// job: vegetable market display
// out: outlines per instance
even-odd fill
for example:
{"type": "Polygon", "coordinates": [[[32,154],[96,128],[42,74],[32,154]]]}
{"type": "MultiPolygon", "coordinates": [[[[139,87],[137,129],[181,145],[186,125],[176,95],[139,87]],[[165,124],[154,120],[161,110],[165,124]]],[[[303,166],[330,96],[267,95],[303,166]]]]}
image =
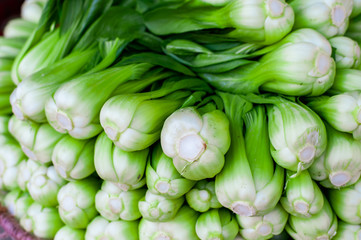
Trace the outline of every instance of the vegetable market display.
{"type": "Polygon", "coordinates": [[[151,0],[25,0],[20,18],[9,21],[0,40],[0,176],[1,202],[26,231],[44,239],[109,240],[177,240],[292,239],[302,240],[361,239],[361,49],[361,0],[151,0]]]}

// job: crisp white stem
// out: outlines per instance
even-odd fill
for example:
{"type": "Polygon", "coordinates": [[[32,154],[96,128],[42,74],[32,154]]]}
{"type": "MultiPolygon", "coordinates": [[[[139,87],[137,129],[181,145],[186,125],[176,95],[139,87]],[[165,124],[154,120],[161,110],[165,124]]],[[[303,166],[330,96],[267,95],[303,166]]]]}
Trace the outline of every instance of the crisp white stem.
{"type": "Polygon", "coordinates": [[[339,5],[336,5],[332,10],[331,14],[332,22],[335,26],[339,27],[343,25],[345,21],[347,14],[346,16],[346,11],[344,7],[339,5]]]}
{"type": "Polygon", "coordinates": [[[254,216],[256,213],[256,211],[252,205],[251,207],[248,203],[242,202],[234,202],[231,206],[231,210],[237,214],[241,216],[249,216],[247,217],[254,216]]]}
{"type": "Polygon", "coordinates": [[[206,144],[200,136],[196,134],[191,134],[185,136],[180,139],[178,151],[181,158],[189,162],[192,162],[198,159],[206,149],[206,144]]]}
{"type": "Polygon", "coordinates": [[[170,184],[168,182],[162,181],[158,181],[155,186],[155,187],[158,191],[158,192],[162,193],[166,193],[168,192],[170,188],[170,184]]]}
{"type": "Polygon", "coordinates": [[[22,112],[18,102],[16,102],[16,103],[12,105],[12,110],[15,116],[20,120],[25,120],[25,118],[23,112],[22,112]]]}
{"type": "Polygon", "coordinates": [[[301,214],[304,215],[308,214],[309,210],[309,204],[306,202],[302,200],[296,200],[294,203],[294,208],[296,212],[301,214]]]}
{"type": "Polygon", "coordinates": [[[66,211],[69,212],[73,210],[76,206],[76,203],[72,196],[67,196],[63,199],[64,200],[60,202],[61,207],[66,211]]]}
{"type": "Polygon", "coordinates": [[[312,145],[306,145],[299,153],[299,160],[304,163],[308,163],[312,161],[314,159],[316,150],[314,146],[312,145]]]}
{"type": "Polygon", "coordinates": [[[208,201],[210,198],[211,197],[208,191],[206,190],[200,190],[199,192],[199,196],[201,200],[206,201],[208,201]]]}
{"type": "Polygon", "coordinates": [[[109,201],[109,206],[112,212],[115,213],[120,213],[122,209],[122,203],[120,199],[118,198],[111,198],[109,201]]]}
{"type": "Polygon", "coordinates": [[[73,129],[73,124],[71,120],[65,113],[59,112],[58,112],[56,116],[57,121],[60,126],[64,129],[68,130],[69,131],[73,129]]]}
{"type": "Polygon", "coordinates": [[[150,209],[150,214],[152,217],[157,218],[160,216],[160,212],[158,208],[154,208],[150,209]]]}
{"type": "Polygon", "coordinates": [[[346,184],[351,180],[351,175],[349,173],[345,172],[338,172],[330,174],[329,178],[331,183],[335,186],[338,187],[344,186],[346,184]]]}
{"type": "Polygon", "coordinates": [[[272,17],[278,17],[282,15],[284,11],[285,5],[281,2],[278,0],[269,0],[268,3],[269,12],[272,17]]]}
{"type": "Polygon", "coordinates": [[[257,232],[262,236],[266,236],[272,233],[272,227],[267,223],[262,223],[258,225],[257,228],[257,232]]]}

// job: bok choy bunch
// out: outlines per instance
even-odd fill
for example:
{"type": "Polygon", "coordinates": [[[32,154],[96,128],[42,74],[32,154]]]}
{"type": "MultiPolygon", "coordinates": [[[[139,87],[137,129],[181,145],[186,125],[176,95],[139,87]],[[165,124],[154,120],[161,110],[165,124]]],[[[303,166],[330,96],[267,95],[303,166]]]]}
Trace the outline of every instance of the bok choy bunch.
{"type": "Polygon", "coordinates": [[[34,202],[27,210],[27,214],[20,219],[20,223],[23,228],[28,232],[33,232],[37,237],[44,238],[53,238],[56,234],[58,230],[64,226],[64,224],[61,220],[57,209],[52,207],[45,207],[38,203],[34,202]]]}
{"type": "Polygon", "coordinates": [[[361,224],[361,180],[359,179],[356,183],[348,187],[340,189],[328,189],[327,194],[328,198],[333,209],[337,216],[343,221],[350,224],[361,224]]]}
{"type": "Polygon", "coordinates": [[[297,217],[292,215],[289,216],[289,220],[286,226],[286,231],[292,238],[297,239],[311,240],[312,239],[332,239],[336,235],[338,223],[336,213],[335,215],[328,201],[326,199],[323,206],[320,212],[308,218],[301,217],[297,217]]]}
{"type": "Polygon", "coordinates": [[[241,94],[265,92],[273,92],[281,94],[297,96],[317,96],[322,94],[328,90],[332,85],[334,81],[336,69],[335,61],[331,56],[331,45],[325,38],[318,33],[311,30],[305,30],[292,33],[278,44],[260,51],[266,52],[259,60],[250,62],[232,70],[225,72],[217,73],[207,72],[198,74],[208,83],[219,90],[234,93],[241,94]]]}
{"type": "Polygon", "coordinates": [[[324,202],[324,198],[322,193],[320,189],[316,183],[312,179],[310,175],[307,170],[301,172],[298,176],[291,177],[294,173],[288,171],[286,178],[286,184],[284,196],[279,200],[282,206],[289,214],[300,217],[309,217],[318,213],[322,209],[324,202]]]}
{"type": "Polygon", "coordinates": [[[215,239],[234,240],[239,230],[237,222],[235,216],[228,210],[224,208],[218,209],[211,209],[208,211],[201,214],[198,218],[196,224],[196,232],[198,237],[202,240],[215,239]]]}
{"type": "Polygon", "coordinates": [[[358,91],[354,91],[342,93],[331,96],[322,96],[311,98],[306,99],[307,105],[313,110],[329,124],[338,131],[350,133],[352,134],[354,139],[361,140],[361,90],[358,91]]]}
{"type": "Polygon", "coordinates": [[[64,135],[54,130],[50,125],[46,123],[40,124],[30,121],[22,121],[18,119],[13,115],[9,122],[9,131],[20,144],[25,154],[31,159],[39,162],[45,164],[51,162],[51,158],[53,150],[56,144],[64,135]]]}
{"type": "Polygon", "coordinates": [[[154,91],[131,94],[123,94],[115,96],[109,99],[103,106],[100,113],[100,122],[108,137],[113,141],[116,146],[125,151],[136,151],[143,150],[159,140],[163,124],[166,119],[170,115],[176,110],[183,105],[183,104],[191,94],[191,90],[206,90],[210,92],[211,90],[203,81],[194,78],[186,79],[172,78],[164,81],[160,89],[154,91]]]}
{"type": "Polygon", "coordinates": [[[178,172],[174,166],[172,159],[165,155],[162,150],[160,144],[158,144],[153,147],[153,150],[151,156],[147,164],[145,176],[146,176],[146,182],[148,190],[156,194],[164,196],[169,199],[178,198],[189,192],[196,182],[182,177],[178,172]]]}
{"type": "Polygon", "coordinates": [[[83,179],[91,175],[95,171],[94,162],[94,157],[95,139],[85,140],[81,140],[75,139],[69,136],[64,136],[55,146],[52,155],[51,159],[54,166],[59,175],[63,178],[69,181],[83,179]]]}
{"type": "MultiPolygon", "coordinates": [[[[260,102],[271,104],[267,106],[269,137],[271,144],[271,153],[276,163],[284,168],[298,173],[303,170],[309,168],[312,164],[315,158],[319,157],[326,150],[327,140],[326,129],[320,117],[305,105],[277,96],[264,99],[260,99],[260,102]]],[[[258,101],[258,98],[254,100],[258,101]]]]}
{"type": "Polygon", "coordinates": [[[274,235],[279,235],[284,229],[288,219],[288,215],[286,211],[280,206],[282,205],[277,204],[274,209],[273,209],[268,213],[263,215],[253,216],[245,216],[237,215],[236,217],[240,227],[240,232],[244,239],[248,240],[252,240],[257,239],[257,240],[268,239],[272,238],[274,235]]]}
{"type": "Polygon", "coordinates": [[[161,133],[161,145],[164,153],[173,159],[173,163],[178,172],[184,177],[191,180],[199,180],[207,178],[212,178],[222,170],[224,163],[224,154],[228,151],[230,144],[229,122],[226,116],[222,111],[222,104],[217,96],[212,96],[205,99],[195,106],[182,108],[172,113],[165,121],[161,133]]]}
{"type": "Polygon", "coordinates": [[[66,225],[59,229],[54,238],[54,240],[66,240],[71,239],[84,240],[85,234],[85,230],[83,229],[78,229],[72,228],[66,225]]]}
{"type": "Polygon", "coordinates": [[[42,165],[37,168],[33,173],[30,178],[27,184],[27,189],[33,199],[37,202],[46,207],[54,207],[58,205],[58,201],[57,198],[58,192],[62,186],[66,184],[66,181],[58,175],[54,167],[53,166],[47,167],[42,165]]]}
{"type": "Polygon", "coordinates": [[[143,178],[147,162],[149,151],[149,149],[147,148],[141,151],[129,152],[124,151],[114,145],[112,141],[106,136],[104,131],[97,139],[95,144],[94,157],[94,161],[95,169],[99,177],[104,180],[113,182],[117,184],[120,189],[126,191],[140,188],[145,185],[145,178],[143,178]]]}
{"type": "Polygon", "coordinates": [[[89,223],[97,214],[95,206],[95,196],[100,184],[99,183],[98,179],[92,178],[88,178],[86,179],[80,180],[68,183],[61,188],[58,193],[57,198],[59,205],[59,213],[60,217],[64,223],[68,226],[79,229],[86,228],[89,223]]]}
{"type": "Polygon", "coordinates": [[[143,198],[138,203],[139,210],[143,218],[150,221],[161,222],[165,222],[170,220],[174,218],[178,211],[182,206],[185,200],[183,196],[175,199],[168,199],[161,195],[154,194],[148,190],[143,198]]]}
{"type": "Polygon", "coordinates": [[[174,33],[182,33],[199,30],[212,29],[231,29],[228,33],[224,33],[224,36],[247,42],[254,42],[267,45],[278,41],[291,31],[294,21],[294,13],[291,7],[283,0],[264,0],[226,1],[221,2],[225,4],[217,4],[213,2],[196,1],[193,0],[180,4],[176,2],[175,7],[171,4],[146,12],[145,17],[145,23],[149,30],[155,34],[160,35],[166,35],[174,33]]]}
{"type": "Polygon", "coordinates": [[[205,212],[212,208],[221,208],[222,206],[218,200],[215,191],[215,182],[213,181],[202,180],[197,182],[195,186],[188,192],[186,194],[186,199],[189,206],[195,210],[199,212],[205,212]]]}
{"type": "Polygon", "coordinates": [[[188,207],[189,206],[184,205],[178,212],[176,216],[172,219],[166,222],[154,222],[147,220],[144,218],[141,219],[139,225],[139,240],[156,239],[162,239],[183,240],[185,239],[194,240],[198,239],[195,228],[196,222],[198,218],[199,214],[195,211],[188,207]]]}
{"type": "Polygon", "coordinates": [[[18,167],[21,163],[26,160],[26,156],[23,153],[17,141],[10,136],[0,135],[0,189],[5,190],[11,190],[19,187],[17,182],[18,172],[19,168],[18,167]]]}
{"type": "Polygon", "coordinates": [[[265,110],[263,106],[257,106],[252,109],[252,104],[239,96],[226,93],[219,92],[225,106],[225,112],[230,122],[231,140],[231,147],[227,154],[224,169],[215,177],[215,188],[217,197],[220,203],[225,207],[231,209],[234,213],[244,216],[253,216],[270,212],[277,204],[282,194],[284,177],[284,169],[277,165],[275,166],[270,154],[269,145],[268,133],[265,110]],[[245,135],[243,132],[243,117],[245,118],[246,128],[245,135]]]}
{"type": "Polygon", "coordinates": [[[115,221],[109,221],[99,215],[92,220],[87,227],[85,235],[85,239],[88,240],[109,239],[126,240],[139,240],[138,229],[139,221],[125,221],[121,220],[115,221]]]}
{"type": "Polygon", "coordinates": [[[132,190],[121,190],[117,184],[109,181],[103,181],[101,188],[96,194],[95,199],[95,206],[100,215],[107,219],[111,221],[115,221],[121,219],[127,221],[131,221],[139,219],[141,216],[138,205],[139,201],[143,198],[147,190],[143,188],[132,190]]]}
{"type": "Polygon", "coordinates": [[[324,0],[290,0],[290,6],[295,10],[295,19],[294,28],[301,28],[308,27],[313,28],[317,30],[328,38],[332,37],[336,35],[342,35],[346,32],[349,22],[349,18],[352,12],[353,0],[330,0],[332,1],[324,0]]]}
{"type": "Polygon", "coordinates": [[[352,185],[359,179],[361,172],[361,142],[352,138],[350,134],[340,132],[327,125],[326,124],[327,132],[327,140],[328,144],[324,153],[316,158],[314,162],[309,169],[309,173],[314,180],[319,181],[322,186],[329,188],[339,188],[352,185]]]}

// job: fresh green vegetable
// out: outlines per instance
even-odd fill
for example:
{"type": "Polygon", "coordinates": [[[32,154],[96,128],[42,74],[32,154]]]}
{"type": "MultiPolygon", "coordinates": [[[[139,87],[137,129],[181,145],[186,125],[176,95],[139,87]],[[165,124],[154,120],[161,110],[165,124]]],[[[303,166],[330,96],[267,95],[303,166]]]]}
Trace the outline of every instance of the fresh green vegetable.
{"type": "Polygon", "coordinates": [[[205,212],[209,210],[211,208],[221,208],[222,206],[218,200],[215,191],[215,182],[213,181],[202,180],[197,182],[195,186],[188,192],[186,194],[186,199],[189,206],[195,210],[199,212],[205,212]]]}
{"type": "Polygon", "coordinates": [[[119,188],[117,184],[109,181],[103,181],[101,188],[97,193],[95,197],[95,205],[98,212],[105,218],[109,220],[114,221],[121,219],[128,221],[132,221],[142,217],[138,207],[138,203],[140,199],[144,197],[146,189],[142,188],[141,189],[131,190],[125,191],[119,188]]]}
{"type": "Polygon", "coordinates": [[[275,166],[270,155],[268,133],[264,107],[257,106],[251,112],[252,104],[239,96],[226,93],[219,92],[225,106],[225,112],[230,122],[231,140],[231,146],[229,151],[226,156],[226,162],[222,171],[216,176],[215,183],[216,194],[219,201],[223,206],[230,209],[237,214],[244,216],[252,216],[266,213],[270,211],[275,207],[281,196],[283,187],[284,169],[279,166],[275,166]],[[243,117],[245,117],[246,127],[245,136],[243,136],[243,117]],[[258,146],[257,149],[253,146],[258,146]]]}
{"type": "Polygon", "coordinates": [[[143,150],[159,140],[163,124],[167,117],[180,107],[186,99],[190,96],[192,92],[187,90],[206,90],[211,91],[207,84],[200,80],[193,78],[188,79],[170,79],[165,81],[160,89],[148,92],[132,94],[124,94],[115,96],[109,99],[103,106],[100,113],[100,122],[107,135],[114,143],[118,147],[125,151],[136,151],[143,150]]]}
{"type": "Polygon", "coordinates": [[[342,221],[338,221],[338,224],[337,233],[333,239],[336,240],[345,240],[343,239],[357,240],[361,238],[361,226],[357,224],[349,224],[342,221]]]}
{"type": "Polygon", "coordinates": [[[59,214],[63,222],[68,226],[79,229],[86,228],[89,223],[97,214],[95,206],[95,196],[100,186],[98,179],[92,178],[86,178],[88,179],[77,180],[79,181],[70,182],[60,188],[57,197],[59,204],[59,214]]]}
{"type": "Polygon", "coordinates": [[[58,175],[54,167],[52,166],[48,167],[44,166],[39,166],[32,174],[27,186],[28,191],[33,199],[37,202],[46,207],[54,207],[58,205],[57,195],[59,190],[62,186],[66,184],[66,181],[58,175]]]}
{"type": "Polygon", "coordinates": [[[17,178],[18,174],[18,166],[21,162],[25,160],[26,158],[16,140],[9,136],[4,135],[0,135],[0,189],[5,190],[10,190],[18,188],[17,178]]]}
{"type": "Polygon", "coordinates": [[[94,156],[94,161],[95,169],[100,178],[107,181],[111,181],[117,184],[119,188],[125,191],[140,188],[145,185],[145,178],[143,178],[147,162],[148,154],[150,149],[145,149],[141,151],[129,152],[124,151],[116,147],[110,139],[106,136],[105,131],[99,135],[96,141],[95,145],[94,156]]]}
{"type": "Polygon", "coordinates": [[[360,64],[360,56],[361,52],[359,44],[355,41],[350,38],[342,36],[339,36],[329,39],[331,45],[335,50],[335,56],[336,68],[355,68],[355,69],[359,68],[360,64]]]}
{"type": "Polygon", "coordinates": [[[288,172],[286,180],[286,184],[284,196],[279,200],[283,208],[290,214],[299,217],[309,217],[318,213],[322,209],[324,202],[324,198],[322,193],[320,189],[316,183],[312,179],[310,175],[307,170],[301,172],[297,177],[289,177],[295,173],[291,172],[288,172]]]}
{"type": "Polygon", "coordinates": [[[238,225],[236,219],[231,212],[224,208],[218,209],[212,209],[208,211],[201,214],[198,218],[196,224],[196,231],[197,235],[201,240],[218,239],[230,240],[234,240],[239,230],[238,225]]]}
{"type": "Polygon", "coordinates": [[[219,90],[238,94],[257,93],[261,91],[273,92],[283,94],[297,96],[317,96],[322,94],[328,90],[332,85],[335,77],[335,63],[331,55],[331,51],[330,44],[326,41],[318,39],[314,43],[299,37],[306,34],[298,34],[291,38],[290,42],[282,45],[272,51],[265,54],[257,61],[242,66],[230,71],[221,73],[199,73],[200,76],[211,85],[219,90]],[[318,45],[324,45],[322,48],[318,45]]]}
{"type": "Polygon", "coordinates": [[[53,207],[45,207],[38,203],[34,202],[27,210],[27,214],[20,219],[20,223],[23,228],[28,232],[33,232],[37,237],[44,238],[54,238],[58,230],[62,228],[64,224],[61,220],[58,213],[57,209],[53,207]]]}
{"type": "Polygon", "coordinates": [[[174,218],[178,211],[182,206],[185,199],[182,195],[180,198],[172,199],[168,199],[161,195],[154,194],[148,190],[143,198],[139,200],[138,207],[139,205],[139,210],[143,218],[150,221],[161,222],[165,222],[170,220],[174,218]]]}
{"type": "Polygon", "coordinates": [[[46,116],[51,126],[58,131],[64,133],[68,133],[73,137],[79,139],[87,139],[95,136],[100,133],[102,129],[99,123],[99,115],[101,108],[105,102],[109,99],[116,88],[121,88],[121,84],[129,80],[134,80],[140,78],[152,65],[143,62],[138,64],[132,64],[120,67],[109,68],[100,72],[85,74],[71,80],[62,85],[47,102],[45,106],[45,110],[46,116]]]}
{"type": "Polygon", "coordinates": [[[22,121],[18,119],[14,114],[9,121],[9,131],[20,144],[22,149],[27,156],[31,159],[39,162],[45,164],[51,162],[51,158],[54,148],[57,143],[64,135],[54,130],[50,125],[46,123],[40,124],[30,121],[22,121]]]}
{"type": "Polygon", "coordinates": [[[321,211],[315,215],[314,215],[309,218],[298,217],[291,215],[289,216],[289,220],[286,226],[286,230],[289,235],[293,238],[302,240],[323,239],[332,239],[336,235],[338,223],[336,215],[334,214],[330,205],[326,199],[325,200],[324,205],[321,211]]]}
{"type": "Polygon", "coordinates": [[[295,29],[309,27],[315,29],[329,38],[338,35],[343,35],[346,31],[348,26],[349,20],[352,10],[353,0],[333,0],[329,1],[325,0],[290,0],[290,5],[293,9],[295,13],[295,20],[294,27],[295,29]]]}
{"type": "Polygon", "coordinates": [[[361,204],[361,180],[358,180],[356,183],[348,187],[340,189],[330,189],[326,192],[330,203],[334,211],[338,217],[343,221],[350,224],[361,224],[361,214],[360,210],[361,204]]]}
{"type": "Polygon", "coordinates": [[[14,114],[21,120],[28,119],[41,123],[42,122],[46,122],[45,109],[45,103],[60,86],[62,84],[67,81],[72,77],[84,71],[85,65],[89,64],[89,60],[97,53],[93,48],[88,50],[75,52],[60,60],[54,64],[48,66],[28,76],[20,82],[12,94],[10,100],[14,114]]]}
{"type": "Polygon", "coordinates": [[[194,240],[198,239],[195,228],[196,223],[199,214],[190,208],[188,206],[184,205],[173,219],[166,222],[153,222],[148,220],[144,218],[141,219],[139,225],[139,240],[157,239],[161,239],[182,240],[186,239],[189,240],[194,240]]]}
{"type": "Polygon", "coordinates": [[[361,81],[360,83],[359,79],[361,76],[361,72],[360,70],[352,69],[339,69],[336,74],[334,83],[328,92],[331,94],[335,94],[353,91],[360,91],[361,89],[361,81]]]}
{"type": "Polygon", "coordinates": [[[224,163],[224,154],[228,151],[230,144],[229,122],[225,114],[220,110],[218,97],[214,96],[215,97],[204,105],[182,108],[172,113],[165,121],[161,133],[161,145],[164,153],[173,159],[173,163],[178,172],[184,177],[191,180],[199,180],[207,178],[212,178],[222,170],[224,163]]]}
{"type": "Polygon", "coordinates": [[[64,136],[55,146],[52,155],[51,159],[57,172],[58,172],[60,176],[69,181],[83,179],[91,175],[95,171],[94,162],[94,157],[95,139],[87,140],[81,140],[75,139],[69,136],[64,136]]]}
{"type": "Polygon", "coordinates": [[[313,110],[329,124],[338,131],[350,133],[352,134],[354,139],[360,140],[361,138],[361,91],[352,91],[338,94],[331,96],[321,96],[313,98],[306,99],[307,105],[313,110]]]}
{"type": "Polygon", "coordinates": [[[267,105],[269,136],[271,144],[271,153],[276,163],[286,169],[297,172],[297,173],[310,167],[315,159],[325,151],[327,143],[327,138],[326,129],[320,117],[305,105],[291,101],[281,97],[271,97],[267,99],[271,105],[267,105]]]}
{"type": "Polygon", "coordinates": [[[326,125],[327,131],[327,146],[325,151],[321,156],[317,157],[309,169],[309,173],[314,180],[319,181],[322,186],[329,188],[339,188],[352,185],[359,179],[361,172],[361,142],[352,138],[352,136],[346,133],[339,132],[328,125],[326,125]]]}
{"type": "Polygon", "coordinates": [[[156,144],[153,148],[152,154],[147,164],[145,176],[146,176],[146,183],[149,190],[155,194],[158,194],[164,196],[169,199],[173,199],[181,197],[185,194],[193,187],[196,182],[182,177],[178,172],[174,166],[171,158],[165,155],[162,150],[160,144],[156,144]]]}
{"type": "Polygon", "coordinates": [[[7,22],[7,23],[3,31],[4,36],[7,38],[15,38],[13,37],[27,38],[29,37],[36,27],[36,24],[33,22],[20,18],[16,18],[7,22]]]}
{"type": "Polygon", "coordinates": [[[85,238],[85,230],[81,229],[77,229],[69,227],[70,226],[65,225],[65,226],[59,229],[54,238],[54,240],[70,240],[68,239],[84,240],[85,238]]]}
{"type": "Polygon", "coordinates": [[[125,221],[121,220],[115,221],[109,221],[100,216],[96,216],[93,220],[87,227],[85,238],[87,240],[96,240],[100,239],[117,240],[139,240],[138,233],[138,227],[139,221],[125,221]]]}
{"type": "Polygon", "coordinates": [[[34,173],[41,165],[40,163],[30,159],[26,159],[28,160],[21,161],[19,165],[18,166],[18,171],[17,180],[19,188],[24,191],[27,191],[27,185],[31,177],[34,173]]]}
{"type": "Polygon", "coordinates": [[[236,1],[226,1],[226,4],[217,5],[212,1],[214,5],[210,7],[203,3],[196,6],[191,3],[198,1],[189,1],[183,4],[175,3],[178,7],[176,8],[171,5],[157,8],[145,14],[145,22],[149,30],[155,34],[160,35],[167,35],[173,33],[182,33],[192,31],[217,28],[222,29],[231,28],[229,32],[224,34],[224,36],[247,42],[254,42],[267,45],[278,41],[291,31],[294,21],[294,14],[292,9],[284,0],[273,0],[259,1],[247,0],[242,2],[236,1]]]}
{"type": "MultiPolygon", "coordinates": [[[[15,83],[17,84],[27,77],[43,68],[48,66],[65,57],[72,49],[74,45],[79,44],[82,35],[86,35],[86,31],[90,26],[103,13],[108,11],[112,1],[80,0],[75,2],[70,0],[60,1],[49,0],[45,7],[36,29],[23,47],[21,52],[16,58],[12,70],[12,77],[15,83]]],[[[87,36],[91,45],[98,39],[87,36]]],[[[102,37],[101,35],[96,37],[102,37]]]]}
{"type": "Polygon", "coordinates": [[[9,212],[17,218],[19,219],[24,216],[26,215],[27,210],[34,201],[27,192],[23,192],[18,189],[16,189],[11,191],[5,196],[4,203],[9,212]]]}
{"type": "Polygon", "coordinates": [[[254,240],[269,239],[276,235],[280,234],[284,229],[288,219],[288,215],[286,211],[282,208],[279,203],[275,208],[268,213],[264,215],[256,216],[243,216],[237,215],[236,217],[239,224],[241,228],[240,229],[241,236],[243,236],[246,240],[250,239],[254,240]]]}

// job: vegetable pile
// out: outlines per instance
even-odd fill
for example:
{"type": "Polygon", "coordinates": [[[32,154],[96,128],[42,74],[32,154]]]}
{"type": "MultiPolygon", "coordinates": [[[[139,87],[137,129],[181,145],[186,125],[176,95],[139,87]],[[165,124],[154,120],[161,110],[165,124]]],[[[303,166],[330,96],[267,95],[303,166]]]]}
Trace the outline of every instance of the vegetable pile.
{"type": "Polygon", "coordinates": [[[10,20],[0,40],[0,174],[1,202],[16,217],[23,228],[38,237],[59,240],[133,240],[175,240],[296,239],[300,240],[361,239],[361,49],[361,0],[58,0],[27,0],[22,7],[21,18],[10,20]]]}

